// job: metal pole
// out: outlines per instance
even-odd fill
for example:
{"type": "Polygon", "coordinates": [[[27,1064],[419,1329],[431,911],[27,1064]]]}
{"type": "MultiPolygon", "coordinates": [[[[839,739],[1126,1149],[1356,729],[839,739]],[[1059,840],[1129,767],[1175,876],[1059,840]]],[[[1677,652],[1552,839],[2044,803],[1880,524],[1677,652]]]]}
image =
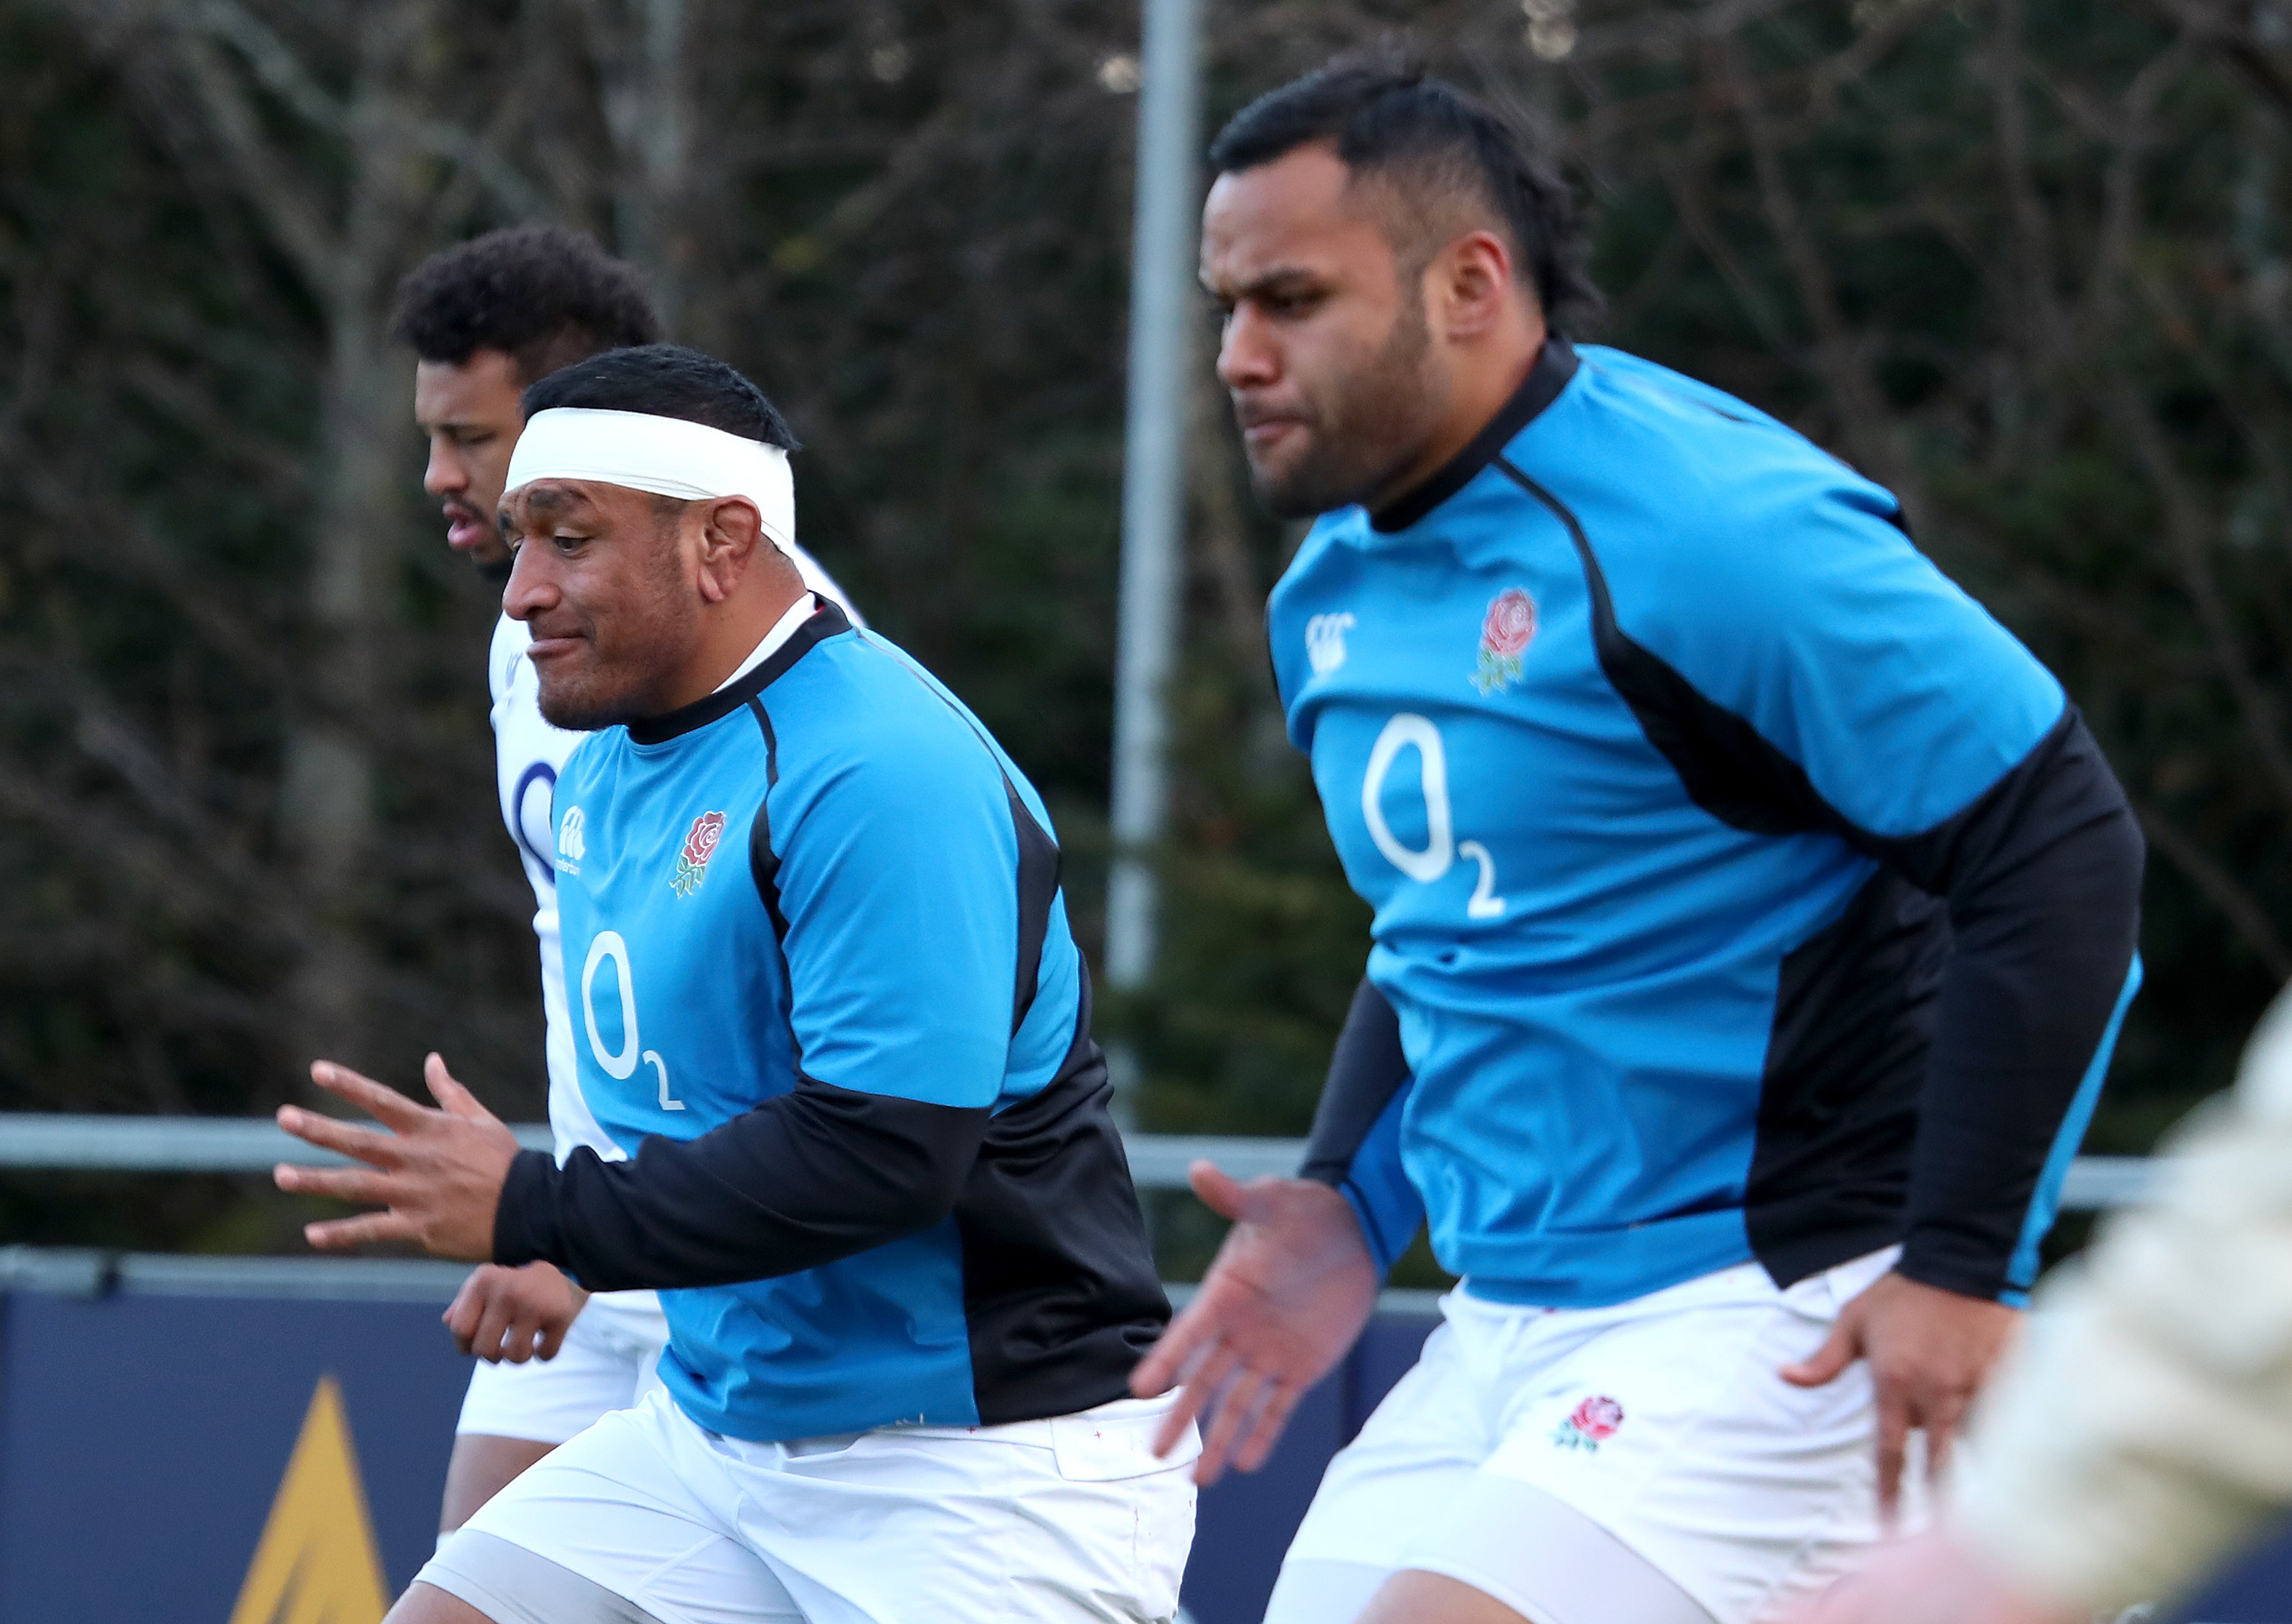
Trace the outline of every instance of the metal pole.
{"type": "MultiPolygon", "coordinates": [[[[1156,956],[1158,897],[1147,853],[1164,834],[1167,804],[1167,690],[1174,660],[1185,497],[1184,465],[1197,226],[1196,165],[1199,99],[1198,0],[1144,0],[1136,170],[1112,786],[1113,860],[1109,884],[1105,970],[1110,988],[1131,991],[1148,982],[1156,956]]],[[[1126,1125],[1134,1119],[1138,1063],[1126,1044],[1110,1051],[1118,1115],[1126,1125]]]]}

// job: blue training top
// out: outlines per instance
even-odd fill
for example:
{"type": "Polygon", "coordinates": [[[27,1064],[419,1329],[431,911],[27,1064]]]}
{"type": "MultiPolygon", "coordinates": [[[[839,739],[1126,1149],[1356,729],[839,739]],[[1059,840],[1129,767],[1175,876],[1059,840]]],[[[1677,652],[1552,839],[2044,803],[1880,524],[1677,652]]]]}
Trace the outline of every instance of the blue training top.
{"type": "Polygon", "coordinates": [[[901,1423],[966,1426],[1071,1412],[1113,1398],[1166,1318],[1088,1025],[1087,974],[1069,930],[1049,819],[1034,789],[962,704],[906,656],[826,604],[754,671],[695,707],[593,736],[574,753],[557,787],[559,904],[581,1088],[599,1123],[634,1161],[521,1157],[504,1197],[497,1258],[552,1257],[592,1287],[659,1286],[673,1335],[660,1373],[677,1402],[703,1427],[747,1439],[791,1439],[901,1423]]]}
{"type": "Polygon", "coordinates": [[[1384,1264],[1429,1216],[1433,1253],[1478,1296],[1564,1307],[1612,1304],[1756,1256],[1782,1281],[1905,1239],[1904,1272],[1955,1290],[2007,1297],[2025,1288],[2131,988],[2140,845],[2121,796],[2054,677],[1910,544],[1893,497],[1773,419],[1720,392],[1624,353],[1553,340],[1505,413],[1430,484],[1376,517],[1355,506],[1320,519],[1271,598],[1269,635],[1292,739],[1306,752],[1347,878],[1376,911],[1366,986],[1332,1074],[1308,1171],[1345,1189],[1384,1264]]]}

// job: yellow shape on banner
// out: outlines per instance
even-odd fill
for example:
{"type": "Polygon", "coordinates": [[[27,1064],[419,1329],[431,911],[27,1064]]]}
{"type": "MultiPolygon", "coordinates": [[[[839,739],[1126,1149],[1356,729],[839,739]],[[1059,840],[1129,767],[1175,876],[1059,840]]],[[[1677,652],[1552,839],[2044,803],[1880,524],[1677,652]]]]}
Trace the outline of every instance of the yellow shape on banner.
{"type": "Polygon", "coordinates": [[[320,1378],[229,1624],[379,1624],[387,1610],[384,1582],[342,1396],[337,1382],[331,1376],[320,1378]]]}

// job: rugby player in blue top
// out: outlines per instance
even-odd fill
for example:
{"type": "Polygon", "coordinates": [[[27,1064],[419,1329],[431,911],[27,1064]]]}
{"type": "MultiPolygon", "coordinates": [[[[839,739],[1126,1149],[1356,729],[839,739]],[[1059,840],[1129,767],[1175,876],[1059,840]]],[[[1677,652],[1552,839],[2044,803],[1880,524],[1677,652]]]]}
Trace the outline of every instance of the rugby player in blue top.
{"type": "Polygon", "coordinates": [[[1301,1178],[1239,1184],[1203,1165],[1196,1189],[1237,1224],[1208,1280],[1134,1382],[1211,1418],[1199,1475],[1262,1461],[1295,1400],[1355,1339],[1384,1270],[1428,1222],[1434,1256],[1462,1279],[1422,1357],[1330,1468],[1287,1556],[1268,1624],[1755,1624],[1842,1568],[1894,1505],[1912,1432],[1934,1465],[2011,1329],[2133,987],[2142,843],[2118,785],[2056,680],[1914,547],[1893,496],[1755,408],[1629,354],[1567,343],[1547,319],[1587,294],[1568,194],[1517,134],[1451,86],[1387,66],[1343,64],[1276,91],[1239,114],[1213,145],[1202,279],[1225,312],[1221,359],[1260,497],[1280,515],[1320,515],[1271,599],[1268,626],[1281,697],[1351,883],[1376,911],[1366,976],[1337,1046],[1301,1178]]]}
{"type": "Polygon", "coordinates": [[[587,733],[556,783],[554,863],[581,1095],[625,1159],[527,1152],[431,1057],[435,1111],[331,1065],[313,1075],[398,1131],[378,1135],[295,1110],[285,1127],[374,1163],[372,1170],[280,1169],[281,1186],[387,1203],[388,1211],[311,1226],[319,1245],[391,1237],[504,1266],[547,1260],[593,1290],[658,1288],[670,1333],[658,1390],[550,1452],[452,1534],[391,1615],[391,1624],[908,1624],[924,1619],[1147,1622],[1172,1619],[1193,1520],[1190,1475],[1151,1450],[1172,1401],[1130,1398],[1126,1378],[1167,1318],[1090,1030],[1087,974],[1069,931],[1050,821],[1037,794],[969,711],[910,659],[809,589],[779,546],[794,534],[787,425],[747,378],[695,351],[659,344],[605,352],[528,388],[504,501],[518,548],[504,608],[528,626],[544,716],[587,733]]]}

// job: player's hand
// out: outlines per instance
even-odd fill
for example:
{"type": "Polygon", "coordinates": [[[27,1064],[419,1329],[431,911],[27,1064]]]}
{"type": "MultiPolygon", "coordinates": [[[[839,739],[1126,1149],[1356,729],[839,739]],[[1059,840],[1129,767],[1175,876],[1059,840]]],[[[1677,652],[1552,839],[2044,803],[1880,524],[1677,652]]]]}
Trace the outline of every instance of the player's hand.
{"type": "Polygon", "coordinates": [[[1931,1534],[1885,1547],[1864,1568],[1838,1581],[1818,1598],[1785,1615],[1785,1624],[2084,1624],[2084,1615],[2074,1611],[2051,1609],[2018,1594],[1957,1541],[1943,1534],[1931,1534]]]}
{"type": "Polygon", "coordinates": [[[432,1054],[425,1063],[425,1080],[441,1109],[425,1108],[396,1091],[332,1062],[318,1062],[311,1068],[313,1082],[369,1112],[390,1132],[378,1132],[290,1105],[280,1108],[276,1118],[285,1130],[313,1144],[344,1153],[367,1165],[359,1168],[326,1168],[279,1164],[273,1174],[280,1190],[383,1205],[387,1210],[305,1225],[305,1237],[317,1248],[341,1248],[368,1241],[411,1241],[439,1256],[471,1261],[490,1261],[499,1193],[520,1148],[513,1135],[448,1073],[440,1056],[432,1054]]]}
{"type": "Polygon", "coordinates": [[[589,1294],[551,1264],[537,1262],[514,1268],[488,1264],[472,1273],[442,1317],[459,1351],[490,1362],[553,1359],[589,1294]]]}
{"type": "Polygon", "coordinates": [[[1380,1278],[1345,1198],[1324,1184],[1299,1179],[1260,1177],[1244,1185],[1204,1159],[1189,1169],[1192,1188],[1205,1203],[1234,1224],[1195,1297],[1133,1374],[1132,1389],[1148,1398],[1182,1384],[1183,1391],[1156,1436],[1155,1452],[1166,1455],[1199,1415],[1206,1438],[1193,1476],[1205,1486],[1221,1475],[1229,1458],[1241,1470],[1255,1470],[1270,1453],[1301,1395],[1332,1368],[1355,1341],[1375,1305],[1380,1278]]]}
{"type": "Polygon", "coordinates": [[[1810,1359],[1781,1368],[1782,1378],[1802,1387],[1827,1385],[1860,1358],[1870,1361],[1879,1420],[1878,1489],[1882,1517],[1891,1523],[1898,1511],[1908,1434],[1915,1428],[1925,1434],[1928,1482],[1940,1483],[1969,1407],[2017,1329],[2022,1313],[2006,1305],[1931,1287],[1891,1272],[1844,1305],[1825,1343],[1810,1359]]]}

